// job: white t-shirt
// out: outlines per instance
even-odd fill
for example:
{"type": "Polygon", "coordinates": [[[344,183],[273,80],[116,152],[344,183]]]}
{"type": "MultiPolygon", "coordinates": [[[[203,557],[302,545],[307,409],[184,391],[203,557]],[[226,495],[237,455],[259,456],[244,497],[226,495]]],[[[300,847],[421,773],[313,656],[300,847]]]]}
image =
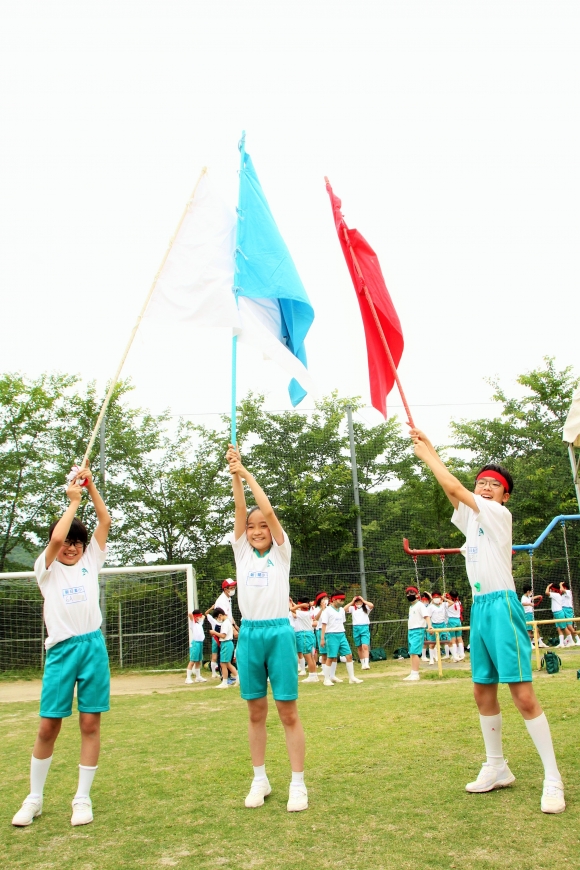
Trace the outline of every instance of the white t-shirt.
{"type": "Polygon", "coordinates": [[[411,605],[409,609],[408,628],[410,629],[421,628],[425,628],[427,624],[425,617],[430,616],[428,607],[426,607],[421,601],[417,601],[411,605]]]}
{"type": "Polygon", "coordinates": [[[325,633],[343,633],[346,619],[344,608],[342,606],[338,611],[330,604],[324,611],[322,615],[321,624],[326,626],[325,633]]]}
{"type": "Polygon", "coordinates": [[[231,622],[226,618],[222,622],[217,624],[215,630],[220,634],[226,634],[225,638],[220,638],[221,642],[233,640],[233,627],[231,622]]]}
{"type": "Polygon", "coordinates": [[[461,618],[461,606],[459,601],[451,603],[447,601],[447,611],[448,617],[459,619],[461,618]]]}
{"type": "Polygon", "coordinates": [[[438,625],[445,624],[447,620],[447,609],[445,604],[443,601],[441,604],[437,605],[432,602],[430,606],[430,613],[432,624],[437,626],[438,625]]]}
{"type": "Polygon", "coordinates": [[[203,627],[203,622],[199,623],[196,619],[192,620],[190,619],[191,626],[190,631],[190,639],[193,641],[204,641],[205,637],[205,633],[203,627]]]}
{"type": "Polygon", "coordinates": [[[573,608],[573,598],[571,590],[565,590],[561,595],[562,603],[562,607],[569,608],[573,608]]]}
{"type": "Polygon", "coordinates": [[[218,597],[214,605],[214,609],[218,607],[225,611],[226,616],[229,620],[233,622],[232,604],[231,599],[224,591],[218,597]]]}
{"type": "Polygon", "coordinates": [[[316,629],[320,630],[322,625],[321,618],[324,611],[322,607],[316,607],[312,609],[313,619],[317,622],[316,629]]]}
{"type": "Polygon", "coordinates": [[[36,559],[34,572],[44,600],[44,619],[47,630],[45,645],[46,650],[67,638],[94,632],[100,628],[102,620],[99,602],[99,591],[98,572],[103,566],[107,556],[107,551],[101,549],[93,536],[81,558],[75,565],[68,566],[56,560],[46,569],[45,555],[46,550],[36,559]]]}
{"type": "Polygon", "coordinates": [[[525,613],[533,613],[534,611],[532,598],[526,595],[522,595],[521,599],[521,603],[523,607],[525,613]]]}
{"type": "Polygon", "coordinates": [[[352,625],[370,625],[370,620],[369,615],[364,611],[363,607],[351,606],[348,611],[352,616],[352,625]]]}
{"type": "Polygon", "coordinates": [[[552,612],[558,612],[562,610],[563,602],[562,596],[559,592],[550,591],[549,594],[551,601],[551,606],[552,612]]]}
{"type": "Polygon", "coordinates": [[[289,577],[291,554],[291,546],[285,531],[283,544],[279,545],[273,540],[271,549],[261,558],[251,546],[244,531],[240,538],[232,543],[236,563],[239,603],[242,618],[250,620],[283,619],[288,618],[288,602],[290,590],[289,577]]]}
{"type": "Polygon", "coordinates": [[[512,516],[505,506],[478,495],[473,495],[479,511],[478,513],[461,502],[453,514],[452,521],[466,536],[465,548],[466,570],[474,595],[486,594],[498,590],[515,590],[512,572],[512,516]]]}
{"type": "Polygon", "coordinates": [[[294,616],[295,617],[294,624],[295,630],[298,632],[308,631],[309,632],[313,632],[312,621],[312,612],[310,608],[308,611],[304,610],[299,610],[295,611],[294,616]]]}

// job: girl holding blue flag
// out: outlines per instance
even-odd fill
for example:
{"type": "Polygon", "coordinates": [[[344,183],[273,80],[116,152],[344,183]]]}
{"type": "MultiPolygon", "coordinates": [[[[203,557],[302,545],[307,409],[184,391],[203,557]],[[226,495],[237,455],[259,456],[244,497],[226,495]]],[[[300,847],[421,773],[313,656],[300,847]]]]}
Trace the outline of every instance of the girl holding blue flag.
{"type": "Polygon", "coordinates": [[[266,495],[253,476],[243,467],[238,449],[231,444],[226,456],[231,474],[235,506],[234,533],[232,543],[236,563],[239,603],[242,618],[237,649],[237,663],[242,697],[248,702],[250,752],[255,775],[244,805],[250,808],[262,806],[271,789],[265,770],[267,702],[268,678],[285,735],[292,772],[287,808],[290,812],[308,809],[308,795],[304,780],[305,738],[296,703],[298,695],[297,658],[295,632],[288,619],[289,581],[291,545],[266,495]],[[257,504],[247,512],[244,488],[245,480],[257,504]]]}

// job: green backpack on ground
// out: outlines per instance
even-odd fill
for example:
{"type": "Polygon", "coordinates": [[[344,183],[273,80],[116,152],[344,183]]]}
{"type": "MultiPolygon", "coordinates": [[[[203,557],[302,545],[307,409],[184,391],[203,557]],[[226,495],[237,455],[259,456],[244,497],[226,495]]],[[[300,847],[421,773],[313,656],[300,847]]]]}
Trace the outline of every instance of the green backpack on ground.
{"type": "Polygon", "coordinates": [[[410,658],[407,647],[402,647],[394,650],[393,654],[393,658],[396,659],[406,658],[410,658]]]}
{"type": "Polygon", "coordinates": [[[561,660],[558,655],[552,652],[548,651],[544,655],[541,660],[541,667],[546,669],[547,674],[553,674],[558,673],[560,668],[562,664],[561,660]]]}
{"type": "Polygon", "coordinates": [[[371,661],[387,661],[387,655],[385,649],[381,647],[377,647],[379,648],[371,649],[369,653],[369,657],[371,661]]]}

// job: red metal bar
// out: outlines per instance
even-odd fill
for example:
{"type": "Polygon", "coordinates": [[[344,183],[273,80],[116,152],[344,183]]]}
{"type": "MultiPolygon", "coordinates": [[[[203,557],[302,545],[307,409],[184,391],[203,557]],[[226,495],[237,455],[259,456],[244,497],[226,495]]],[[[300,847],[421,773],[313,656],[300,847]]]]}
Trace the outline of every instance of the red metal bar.
{"type": "Polygon", "coordinates": [[[427,549],[410,549],[408,538],[403,538],[403,548],[406,553],[414,558],[419,555],[437,555],[441,557],[451,554],[458,554],[462,551],[458,548],[449,548],[427,549]]]}

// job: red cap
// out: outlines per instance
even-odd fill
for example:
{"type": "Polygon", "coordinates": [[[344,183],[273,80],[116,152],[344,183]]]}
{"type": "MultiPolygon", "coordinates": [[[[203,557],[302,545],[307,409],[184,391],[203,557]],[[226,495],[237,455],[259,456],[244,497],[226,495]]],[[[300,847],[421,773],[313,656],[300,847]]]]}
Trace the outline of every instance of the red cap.
{"type": "Polygon", "coordinates": [[[221,588],[225,590],[225,589],[233,587],[237,585],[237,584],[238,583],[230,578],[226,578],[222,583],[221,588]]]}

